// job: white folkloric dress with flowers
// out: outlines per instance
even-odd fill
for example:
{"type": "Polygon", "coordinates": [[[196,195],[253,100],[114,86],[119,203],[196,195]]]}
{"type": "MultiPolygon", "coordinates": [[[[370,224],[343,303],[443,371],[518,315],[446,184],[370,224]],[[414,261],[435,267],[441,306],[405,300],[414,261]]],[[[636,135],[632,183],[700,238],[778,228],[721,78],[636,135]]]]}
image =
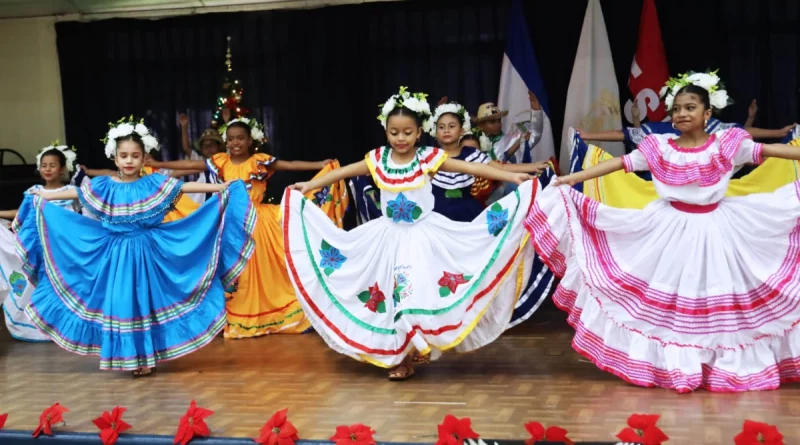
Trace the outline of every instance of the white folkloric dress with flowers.
{"type": "Polygon", "coordinates": [[[338,228],[315,206],[296,191],[287,191],[282,203],[287,267],[299,300],[315,329],[335,351],[385,368],[398,365],[406,355],[416,350],[424,354],[431,352],[434,359],[444,350],[469,351],[490,343],[502,333],[509,322],[517,300],[530,273],[534,250],[525,238],[523,223],[539,187],[536,181],[525,182],[518,190],[496,203],[472,222],[454,222],[433,211],[434,201],[430,177],[446,159],[445,151],[435,148],[420,148],[414,160],[406,165],[396,165],[391,158],[391,148],[383,147],[367,153],[366,160],[376,184],[381,190],[381,206],[384,217],[370,221],[348,232],[338,228]]]}
{"type": "Polygon", "coordinates": [[[782,383],[800,379],[800,335],[795,327],[800,321],[800,182],[789,184],[770,193],[724,198],[734,167],[762,161],[762,147],[741,129],[734,128],[714,133],[705,145],[694,149],[678,147],[669,135],[648,135],[635,151],[623,157],[625,171],[650,170],[660,199],[639,210],[612,208],[599,203],[566,186],[548,188],[540,196],[526,222],[538,252],[555,273],[563,277],[554,298],[558,305],[569,312],[569,322],[576,330],[573,347],[601,368],[637,385],[666,387],[685,392],[700,388],[725,392],[774,389],[782,383]]]}
{"type": "MultiPolygon", "coordinates": [[[[16,253],[14,234],[6,227],[0,227],[0,303],[2,303],[6,326],[12,337],[18,340],[37,342],[47,342],[51,339],[36,327],[25,314],[24,310],[30,302],[34,287],[28,280],[23,270],[23,266],[16,253]],[[3,281],[8,283],[8,291],[3,291],[3,281]]],[[[75,212],[81,212],[81,206],[77,200],[54,200],[49,202],[59,207],[75,212]]],[[[53,192],[65,191],[75,189],[71,184],[66,186],[48,191],[53,192]]],[[[35,190],[43,190],[42,185],[34,185],[25,191],[26,195],[35,190]]]]}

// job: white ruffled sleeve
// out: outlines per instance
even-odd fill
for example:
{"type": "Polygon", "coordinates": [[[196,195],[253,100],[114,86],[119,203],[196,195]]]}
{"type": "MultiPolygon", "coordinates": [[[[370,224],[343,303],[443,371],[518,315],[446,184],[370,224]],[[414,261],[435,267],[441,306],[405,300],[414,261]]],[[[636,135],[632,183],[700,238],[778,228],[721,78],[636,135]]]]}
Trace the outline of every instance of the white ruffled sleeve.
{"type": "Polygon", "coordinates": [[[636,171],[645,171],[649,170],[648,164],[645,156],[641,153],[639,149],[635,149],[630,153],[622,156],[624,171],[628,173],[636,171]]]}

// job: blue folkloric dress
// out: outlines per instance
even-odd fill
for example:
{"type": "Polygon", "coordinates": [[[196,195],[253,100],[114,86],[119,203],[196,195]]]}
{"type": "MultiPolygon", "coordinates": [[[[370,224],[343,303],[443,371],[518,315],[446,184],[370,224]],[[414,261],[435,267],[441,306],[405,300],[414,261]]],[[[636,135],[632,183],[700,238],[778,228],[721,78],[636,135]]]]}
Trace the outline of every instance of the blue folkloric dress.
{"type": "MultiPolygon", "coordinates": [[[[4,300],[3,309],[7,329],[12,337],[18,340],[36,342],[44,342],[49,341],[49,337],[40,331],[28,318],[24,311],[25,307],[29,304],[34,288],[24,274],[22,264],[17,256],[15,246],[15,238],[11,231],[5,228],[0,228],[0,282],[7,281],[9,285],[6,295],[0,288],[0,303],[4,300]]],[[[80,212],[80,204],[74,200],[53,200],[52,204],[72,212],[80,212]]],[[[70,184],[65,186],[47,191],[56,192],[74,189],[70,184]]],[[[34,185],[24,193],[28,196],[31,191],[44,189],[42,185],[34,185]]]]}
{"type": "Polygon", "coordinates": [[[384,217],[370,221],[348,232],[338,228],[315,206],[298,192],[288,190],[282,201],[286,263],[300,302],[315,329],[335,351],[385,368],[401,364],[405,356],[416,350],[424,354],[431,352],[434,360],[443,350],[470,351],[490,343],[505,330],[531,269],[522,260],[534,256],[524,239],[522,224],[539,186],[537,181],[526,182],[513,193],[496,203],[470,222],[454,222],[433,211],[434,201],[430,177],[446,159],[445,151],[435,148],[420,148],[413,161],[406,165],[396,165],[391,158],[391,148],[385,147],[368,152],[366,159],[374,180],[381,192],[381,207],[384,217]]]}
{"type": "Polygon", "coordinates": [[[531,232],[538,253],[561,278],[554,301],[569,314],[568,322],[576,329],[573,347],[599,367],[637,385],[666,387],[685,393],[699,388],[727,392],[775,389],[782,383],[800,380],[800,259],[800,182],[789,183],[773,192],[731,197],[725,197],[735,165],[762,163],[762,145],[754,142],[744,130],[734,128],[717,132],[700,148],[677,147],[671,135],[650,135],[636,149],[622,158],[627,172],[649,170],[659,198],[642,209],[613,208],[595,201],[568,186],[550,187],[539,196],[525,224],[531,232]]]}
{"type": "Polygon", "coordinates": [[[99,219],[95,220],[65,210],[36,196],[26,198],[14,223],[18,238],[17,248],[29,278],[37,284],[26,312],[30,319],[59,346],[76,354],[100,356],[100,368],[110,370],[134,370],[188,354],[209,343],[225,326],[224,287],[238,276],[255,247],[251,234],[256,217],[242,182],[236,182],[210,199],[194,213],[178,221],[162,224],[163,218],[180,196],[182,182],[159,174],[151,174],[131,183],[120,183],[107,176],[83,183],[78,192],[81,204],[99,219]]]}

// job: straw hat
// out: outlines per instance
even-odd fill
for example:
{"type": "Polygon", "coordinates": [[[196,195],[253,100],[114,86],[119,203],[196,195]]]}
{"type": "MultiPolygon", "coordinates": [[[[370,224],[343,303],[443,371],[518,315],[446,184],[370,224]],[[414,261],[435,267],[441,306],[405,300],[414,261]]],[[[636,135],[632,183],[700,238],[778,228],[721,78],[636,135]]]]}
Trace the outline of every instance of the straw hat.
{"type": "Polygon", "coordinates": [[[216,142],[221,146],[225,145],[223,140],[217,129],[210,128],[205,130],[204,130],[199,139],[196,140],[194,146],[199,150],[203,143],[208,140],[212,140],[216,142]]]}
{"type": "Polygon", "coordinates": [[[508,115],[508,111],[506,110],[501,111],[494,103],[485,103],[480,106],[475,117],[472,118],[472,122],[475,124],[479,124],[488,121],[499,120],[508,115]]]}

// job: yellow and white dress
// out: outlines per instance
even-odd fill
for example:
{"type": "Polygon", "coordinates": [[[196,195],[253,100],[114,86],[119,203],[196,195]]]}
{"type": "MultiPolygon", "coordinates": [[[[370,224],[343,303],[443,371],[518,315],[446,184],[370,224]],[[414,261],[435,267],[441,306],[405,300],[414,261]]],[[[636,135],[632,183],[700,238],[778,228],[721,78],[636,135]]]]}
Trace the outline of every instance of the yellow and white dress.
{"type": "Polygon", "coordinates": [[[539,188],[538,181],[530,181],[488,208],[471,222],[455,222],[433,211],[434,201],[430,176],[436,172],[447,156],[443,150],[427,147],[419,148],[413,161],[405,165],[396,165],[391,158],[392,148],[384,147],[369,152],[365,157],[375,183],[380,188],[382,216],[347,232],[331,224],[327,216],[296,191],[287,190],[282,202],[286,266],[300,302],[314,328],[334,350],[358,360],[384,367],[392,367],[401,363],[405,356],[416,350],[435,359],[445,350],[470,351],[490,343],[502,333],[510,321],[516,303],[530,274],[533,251],[530,242],[523,242],[525,233],[522,223],[539,188]]]}

